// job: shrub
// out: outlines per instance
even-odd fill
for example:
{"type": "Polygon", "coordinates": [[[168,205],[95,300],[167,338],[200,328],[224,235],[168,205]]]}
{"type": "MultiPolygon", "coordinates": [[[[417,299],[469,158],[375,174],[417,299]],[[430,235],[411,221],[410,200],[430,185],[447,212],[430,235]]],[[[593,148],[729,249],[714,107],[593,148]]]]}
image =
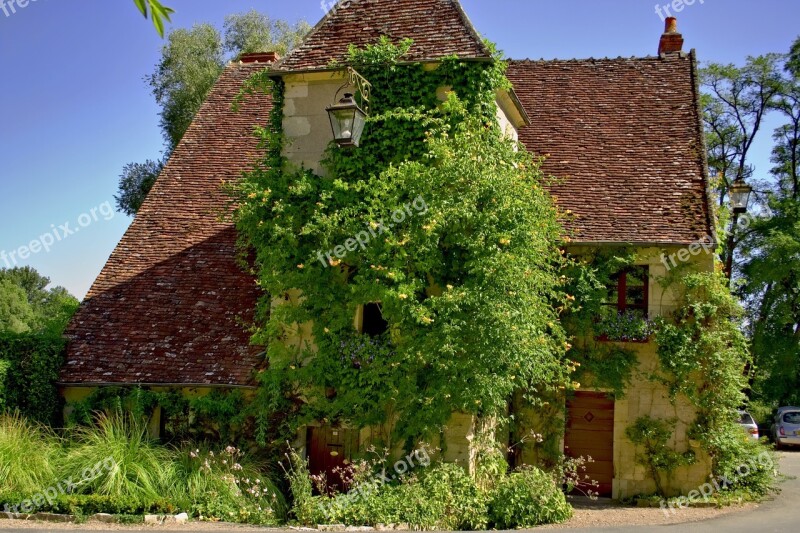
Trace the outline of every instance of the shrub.
{"type": "Polygon", "coordinates": [[[6,332],[0,334],[0,411],[11,411],[18,410],[23,416],[38,422],[54,424],[60,421],[61,399],[55,386],[63,361],[63,352],[66,342],[59,336],[40,333],[29,333],[15,334],[6,332]]]}
{"type": "Polygon", "coordinates": [[[176,486],[176,453],[151,441],[148,437],[145,422],[130,416],[116,415],[110,416],[98,415],[96,425],[76,428],[72,433],[73,442],[64,459],[63,474],[74,479],[77,485],[76,493],[97,495],[144,502],[158,501],[166,494],[171,494],[176,486]]]}
{"type": "Polygon", "coordinates": [[[38,424],[28,421],[17,413],[12,415],[0,415],[0,499],[6,500],[2,503],[16,504],[26,497],[55,484],[58,470],[56,462],[59,445],[57,437],[48,429],[38,424]]]}
{"type": "Polygon", "coordinates": [[[572,509],[567,503],[564,495],[550,475],[534,467],[527,467],[503,479],[489,497],[489,520],[496,529],[508,529],[534,526],[565,521],[572,516],[572,509]]]}
{"type": "Polygon", "coordinates": [[[358,526],[373,526],[377,524],[404,523],[415,529],[468,530],[485,528],[488,522],[486,498],[469,475],[460,467],[454,464],[441,463],[416,473],[400,477],[397,481],[384,484],[379,476],[363,479],[347,494],[314,497],[312,514],[315,520],[325,523],[341,523],[358,526]]]}
{"type": "Polygon", "coordinates": [[[203,520],[223,520],[231,522],[266,524],[274,524],[286,518],[286,505],[283,496],[273,483],[256,464],[246,461],[242,451],[230,446],[221,451],[195,449],[181,454],[179,470],[180,474],[180,490],[175,496],[175,500],[183,502],[186,507],[191,509],[192,514],[203,520]]]}
{"type": "Polygon", "coordinates": [[[717,466],[716,476],[729,482],[727,489],[738,492],[746,498],[757,499],[776,491],[776,486],[778,479],[778,461],[773,451],[762,443],[754,440],[744,433],[738,424],[732,423],[724,427],[718,435],[709,435],[706,440],[717,452],[715,459],[717,466]]]}

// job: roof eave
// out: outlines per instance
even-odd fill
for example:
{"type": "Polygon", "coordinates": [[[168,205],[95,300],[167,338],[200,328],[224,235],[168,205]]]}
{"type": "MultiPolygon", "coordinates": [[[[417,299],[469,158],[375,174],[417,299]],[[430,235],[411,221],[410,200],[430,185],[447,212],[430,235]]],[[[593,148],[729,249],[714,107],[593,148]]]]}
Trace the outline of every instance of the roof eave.
{"type": "Polygon", "coordinates": [[[56,385],[60,387],[83,388],[114,387],[156,387],[179,388],[209,388],[244,389],[253,390],[259,388],[255,385],[228,384],[192,383],[157,383],[135,382],[80,382],[76,383],[68,382],[57,382],[56,385]]]}

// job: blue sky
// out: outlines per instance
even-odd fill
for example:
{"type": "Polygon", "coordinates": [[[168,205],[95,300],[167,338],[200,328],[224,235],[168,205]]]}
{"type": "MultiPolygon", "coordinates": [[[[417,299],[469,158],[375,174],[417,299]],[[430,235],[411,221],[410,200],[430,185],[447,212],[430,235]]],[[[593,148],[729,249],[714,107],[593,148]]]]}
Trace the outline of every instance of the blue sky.
{"type": "MultiPolygon", "coordinates": [[[[119,213],[110,217],[120,171],[126,163],[159,158],[162,142],[158,124],[158,108],[143,81],[158,61],[162,41],[129,0],[31,0],[28,5],[6,15],[0,6],[0,252],[0,267],[7,266],[9,253],[49,232],[54,243],[15,264],[30,265],[82,298],[132,220],[119,213]]],[[[571,58],[654,55],[663,26],[655,5],[668,5],[667,0],[461,0],[477,29],[513,58],[571,58]]],[[[786,51],[800,32],[800,2],[790,0],[696,0],[676,14],[688,48],[696,48],[701,61],[742,63],[747,55],[786,51]]],[[[260,1],[228,0],[161,0],[176,10],[171,28],[188,27],[204,21],[221,27],[225,15],[255,8],[275,17],[293,21],[303,18],[314,25],[323,14],[320,0],[260,1]]],[[[758,176],[765,177],[769,167],[770,133],[776,123],[771,119],[762,133],[753,158],[758,176]]]]}

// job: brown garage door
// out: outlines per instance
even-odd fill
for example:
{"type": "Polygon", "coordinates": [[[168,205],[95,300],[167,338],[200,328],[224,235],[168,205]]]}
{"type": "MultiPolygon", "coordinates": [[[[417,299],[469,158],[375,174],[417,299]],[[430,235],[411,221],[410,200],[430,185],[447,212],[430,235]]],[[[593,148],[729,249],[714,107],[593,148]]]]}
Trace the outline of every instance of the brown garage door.
{"type": "Polygon", "coordinates": [[[612,491],[613,467],[613,446],[614,400],[604,393],[586,392],[577,392],[567,403],[567,422],[565,438],[565,454],[569,457],[591,457],[594,462],[586,464],[585,474],[600,484],[597,488],[587,487],[603,496],[610,496],[612,491]]]}

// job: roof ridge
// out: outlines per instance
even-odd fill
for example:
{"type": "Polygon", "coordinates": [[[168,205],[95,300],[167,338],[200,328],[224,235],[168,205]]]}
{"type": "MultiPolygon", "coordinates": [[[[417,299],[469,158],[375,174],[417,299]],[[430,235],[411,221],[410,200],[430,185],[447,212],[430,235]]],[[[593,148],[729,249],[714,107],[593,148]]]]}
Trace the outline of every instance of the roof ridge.
{"type": "Polygon", "coordinates": [[[369,43],[379,35],[387,35],[393,39],[412,38],[415,45],[410,55],[415,58],[436,59],[451,55],[472,59],[493,59],[492,50],[470,20],[459,0],[339,0],[322,17],[297,47],[273,65],[273,70],[288,72],[295,70],[309,71],[326,68],[332,59],[341,62],[348,43],[363,46],[369,43]],[[387,4],[391,9],[381,9],[387,4]],[[421,19],[420,14],[430,15],[421,19]]]}
{"type": "Polygon", "coordinates": [[[614,57],[603,57],[597,58],[593,57],[583,58],[555,58],[549,59],[541,58],[537,59],[529,58],[523,58],[519,59],[513,58],[506,58],[505,61],[512,63],[576,63],[601,62],[644,61],[659,61],[675,59],[687,59],[689,55],[672,54],[664,57],[651,55],[645,56],[634,56],[626,57],[622,56],[614,57]]]}

